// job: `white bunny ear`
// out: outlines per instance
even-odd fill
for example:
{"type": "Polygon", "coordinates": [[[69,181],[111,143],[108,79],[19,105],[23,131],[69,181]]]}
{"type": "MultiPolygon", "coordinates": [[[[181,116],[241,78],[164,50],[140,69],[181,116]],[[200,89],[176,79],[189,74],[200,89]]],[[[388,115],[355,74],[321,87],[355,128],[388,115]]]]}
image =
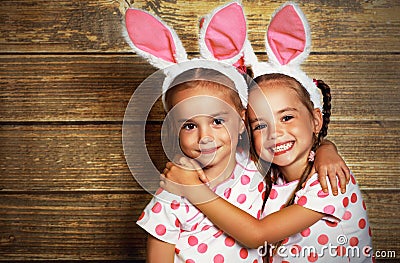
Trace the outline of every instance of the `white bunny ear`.
{"type": "Polygon", "coordinates": [[[175,32],[159,19],[152,15],[140,9],[131,8],[126,11],[125,18],[125,38],[135,52],[147,60],[151,64],[159,69],[163,69],[171,65],[188,60],[186,52],[179,38],[175,32]]]}
{"type": "Polygon", "coordinates": [[[272,18],[267,31],[266,40],[266,50],[270,62],[274,63],[278,63],[281,65],[300,65],[309,55],[311,47],[311,35],[309,26],[306,17],[298,6],[292,2],[287,2],[276,11],[272,18]]]}
{"type": "Polygon", "coordinates": [[[216,9],[211,13],[202,19],[199,39],[200,53],[203,58],[211,60],[217,60],[231,65],[238,61],[243,55],[243,50],[246,42],[247,36],[246,20],[244,14],[243,9],[239,2],[235,1],[216,9]]]}

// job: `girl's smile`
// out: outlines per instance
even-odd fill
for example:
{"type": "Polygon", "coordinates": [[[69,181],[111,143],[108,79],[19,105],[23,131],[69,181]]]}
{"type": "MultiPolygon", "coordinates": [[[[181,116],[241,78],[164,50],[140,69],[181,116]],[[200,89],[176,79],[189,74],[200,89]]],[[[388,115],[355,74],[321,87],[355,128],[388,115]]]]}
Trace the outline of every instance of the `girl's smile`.
{"type": "Polygon", "coordinates": [[[276,147],[270,148],[270,149],[275,155],[276,156],[283,154],[289,151],[293,148],[295,142],[293,141],[289,141],[291,142],[278,143],[274,146],[276,147]]]}

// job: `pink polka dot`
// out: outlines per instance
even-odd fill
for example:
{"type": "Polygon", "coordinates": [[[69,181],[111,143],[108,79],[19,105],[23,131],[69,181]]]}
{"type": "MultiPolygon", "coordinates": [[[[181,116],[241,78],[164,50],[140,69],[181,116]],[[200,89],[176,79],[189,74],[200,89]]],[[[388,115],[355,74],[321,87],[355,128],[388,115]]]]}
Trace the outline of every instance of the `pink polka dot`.
{"type": "Polygon", "coordinates": [[[343,200],[343,206],[346,207],[348,206],[349,202],[349,198],[348,197],[344,197],[343,200]]]}
{"type": "Polygon", "coordinates": [[[185,204],[186,212],[189,213],[189,205],[187,204],[185,204]]]}
{"type": "Polygon", "coordinates": [[[216,237],[214,238],[216,238],[222,235],[224,233],[222,232],[224,231],[220,230],[212,236],[216,237]]]}
{"type": "Polygon", "coordinates": [[[158,195],[163,192],[163,188],[158,188],[155,194],[156,195],[158,195]]]}
{"type": "Polygon", "coordinates": [[[178,256],[180,252],[180,250],[179,249],[175,247],[175,252],[178,256]]]}
{"type": "Polygon", "coordinates": [[[197,223],[191,227],[191,231],[192,231],[196,230],[199,224],[200,223],[197,223]]]}
{"type": "Polygon", "coordinates": [[[262,196],[261,195],[262,200],[265,200],[266,191],[263,191],[262,196]]]}
{"type": "Polygon", "coordinates": [[[323,192],[323,190],[320,190],[317,194],[318,197],[323,198],[328,196],[330,194],[328,193],[323,192]]]}
{"type": "Polygon", "coordinates": [[[323,210],[325,212],[323,213],[329,214],[333,214],[335,211],[335,207],[331,205],[326,206],[323,210]]]}
{"type": "Polygon", "coordinates": [[[206,225],[204,226],[203,226],[201,230],[204,231],[209,229],[210,228],[212,227],[210,225],[206,225]]]}
{"type": "Polygon", "coordinates": [[[310,228],[308,228],[306,229],[302,231],[301,230],[301,235],[304,237],[308,237],[310,234],[310,228]]]}
{"type": "Polygon", "coordinates": [[[241,204],[243,204],[246,200],[246,195],[244,194],[240,194],[237,198],[237,202],[241,204]]]}
{"type": "Polygon", "coordinates": [[[354,176],[352,175],[349,177],[351,178],[351,182],[354,184],[356,184],[356,181],[354,176]]]}
{"type": "Polygon", "coordinates": [[[194,246],[198,244],[198,240],[197,237],[193,236],[190,236],[188,239],[188,243],[190,246],[194,246]]]}
{"type": "Polygon", "coordinates": [[[318,243],[322,245],[324,245],[328,243],[329,239],[327,235],[323,234],[321,234],[318,238],[318,243]]]}
{"type": "Polygon", "coordinates": [[[235,240],[231,237],[229,236],[225,238],[225,245],[229,247],[231,247],[235,244],[235,240]]]}
{"type": "Polygon", "coordinates": [[[180,222],[178,218],[175,220],[175,225],[176,227],[180,227],[180,222]]]}
{"type": "Polygon", "coordinates": [[[175,210],[179,208],[180,204],[178,201],[174,200],[172,201],[170,207],[171,205],[171,209],[175,210]]]}
{"type": "Polygon", "coordinates": [[[313,252],[311,252],[307,258],[309,262],[314,262],[318,260],[318,254],[317,254],[313,252]]]}
{"type": "Polygon", "coordinates": [[[264,183],[262,182],[258,184],[258,191],[261,193],[263,191],[264,187],[264,183]]]}
{"type": "Polygon", "coordinates": [[[310,185],[310,186],[314,186],[319,184],[319,180],[317,180],[313,181],[310,185]]]}
{"type": "Polygon", "coordinates": [[[144,215],[145,217],[145,212],[143,211],[138,219],[139,220],[143,219],[144,215]]]}
{"type": "Polygon", "coordinates": [[[157,235],[161,236],[165,234],[166,232],[166,227],[164,225],[160,224],[156,226],[155,230],[157,234],[157,235]]]}
{"type": "Polygon", "coordinates": [[[261,210],[258,210],[257,215],[257,219],[260,219],[261,218],[261,214],[262,214],[261,210]]]}
{"type": "Polygon", "coordinates": [[[243,185],[247,185],[250,181],[250,180],[249,176],[245,175],[244,174],[241,178],[241,182],[243,185]]]}
{"type": "Polygon", "coordinates": [[[369,226],[368,232],[370,237],[372,237],[372,232],[370,227],[369,226]]]}
{"type": "Polygon", "coordinates": [[[357,237],[351,237],[349,242],[350,246],[354,246],[353,247],[358,245],[359,241],[357,237]]]}
{"type": "Polygon", "coordinates": [[[288,242],[289,238],[285,238],[282,242],[282,244],[286,244],[288,242]]]}
{"type": "Polygon", "coordinates": [[[353,214],[349,211],[346,211],[343,216],[342,218],[343,220],[347,220],[351,219],[352,215],[353,214]]]}
{"type": "Polygon", "coordinates": [[[271,189],[269,196],[270,199],[276,199],[278,197],[278,193],[275,189],[271,189]]]}
{"type": "Polygon", "coordinates": [[[359,227],[362,229],[364,229],[366,225],[366,220],[364,219],[360,219],[358,223],[359,227]]]}
{"type": "Polygon", "coordinates": [[[339,246],[336,248],[336,252],[338,256],[345,256],[346,254],[346,248],[343,246],[339,246]]]}
{"type": "Polygon", "coordinates": [[[217,254],[213,259],[213,262],[216,263],[224,263],[224,258],[221,254],[217,254]]]}
{"type": "Polygon", "coordinates": [[[153,206],[151,210],[155,213],[159,213],[162,209],[162,205],[158,202],[156,202],[153,206]]]}
{"type": "Polygon", "coordinates": [[[243,248],[241,249],[239,254],[242,259],[246,259],[248,256],[248,252],[246,248],[243,248]]]}
{"type": "Polygon", "coordinates": [[[187,263],[195,263],[195,261],[191,259],[188,259],[184,262],[187,263]]]}
{"type": "Polygon", "coordinates": [[[202,243],[198,246],[197,251],[200,253],[205,253],[207,251],[208,247],[205,243],[202,243]]]}
{"type": "Polygon", "coordinates": [[[352,203],[356,203],[357,201],[357,194],[355,193],[354,192],[351,196],[351,201],[352,203]]]}
{"type": "Polygon", "coordinates": [[[230,196],[232,188],[231,190],[231,188],[227,188],[224,192],[225,199],[226,197],[228,199],[230,196]]]}
{"type": "Polygon", "coordinates": [[[297,202],[298,205],[303,206],[307,203],[307,198],[304,196],[302,196],[302,198],[301,196],[297,202]]]}
{"type": "Polygon", "coordinates": [[[297,255],[300,254],[302,247],[296,244],[292,246],[290,252],[291,250],[291,254],[293,255],[297,255]]]}
{"type": "Polygon", "coordinates": [[[337,222],[325,221],[326,224],[330,227],[335,227],[339,224],[337,222]]]}
{"type": "Polygon", "coordinates": [[[366,210],[366,205],[363,199],[362,203],[363,209],[366,210]]]}

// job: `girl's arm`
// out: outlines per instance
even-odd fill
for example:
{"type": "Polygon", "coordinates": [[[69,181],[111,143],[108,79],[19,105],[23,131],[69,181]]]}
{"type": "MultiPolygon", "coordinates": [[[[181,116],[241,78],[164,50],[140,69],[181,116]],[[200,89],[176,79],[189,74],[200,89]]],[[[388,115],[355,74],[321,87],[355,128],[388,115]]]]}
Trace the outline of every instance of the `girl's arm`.
{"type": "Polygon", "coordinates": [[[273,243],[300,232],[313,224],[322,218],[325,215],[295,204],[269,215],[263,219],[259,220],[221,198],[213,192],[199,180],[197,172],[192,170],[185,170],[170,163],[167,165],[168,169],[161,177],[160,185],[168,191],[184,196],[193,204],[197,206],[213,223],[240,242],[246,246],[252,248],[257,248],[266,242],[273,243]]]}
{"type": "Polygon", "coordinates": [[[148,235],[147,240],[147,258],[146,262],[149,263],[173,263],[174,261],[175,249],[175,245],[160,240],[156,238],[151,235],[148,235]]]}
{"type": "Polygon", "coordinates": [[[328,176],[331,185],[332,193],[336,196],[338,193],[338,188],[337,177],[338,177],[342,194],[346,191],[346,185],[350,179],[350,171],[346,164],[339,154],[338,154],[336,146],[332,142],[328,140],[324,140],[319,147],[316,152],[314,165],[315,171],[313,171],[311,175],[317,172],[320,183],[323,191],[327,193],[328,189],[326,177],[328,176]]]}

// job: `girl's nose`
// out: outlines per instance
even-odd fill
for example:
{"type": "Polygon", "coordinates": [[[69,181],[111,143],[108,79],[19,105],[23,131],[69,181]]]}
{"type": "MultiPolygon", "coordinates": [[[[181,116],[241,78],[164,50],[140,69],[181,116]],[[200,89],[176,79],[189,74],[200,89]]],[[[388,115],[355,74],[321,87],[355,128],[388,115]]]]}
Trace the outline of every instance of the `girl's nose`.
{"type": "Polygon", "coordinates": [[[214,141],[214,137],[211,128],[206,126],[207,127],[201,127],[200,130],[199,139],[199,143],[204,144],[209,143],[214,141]]]}

